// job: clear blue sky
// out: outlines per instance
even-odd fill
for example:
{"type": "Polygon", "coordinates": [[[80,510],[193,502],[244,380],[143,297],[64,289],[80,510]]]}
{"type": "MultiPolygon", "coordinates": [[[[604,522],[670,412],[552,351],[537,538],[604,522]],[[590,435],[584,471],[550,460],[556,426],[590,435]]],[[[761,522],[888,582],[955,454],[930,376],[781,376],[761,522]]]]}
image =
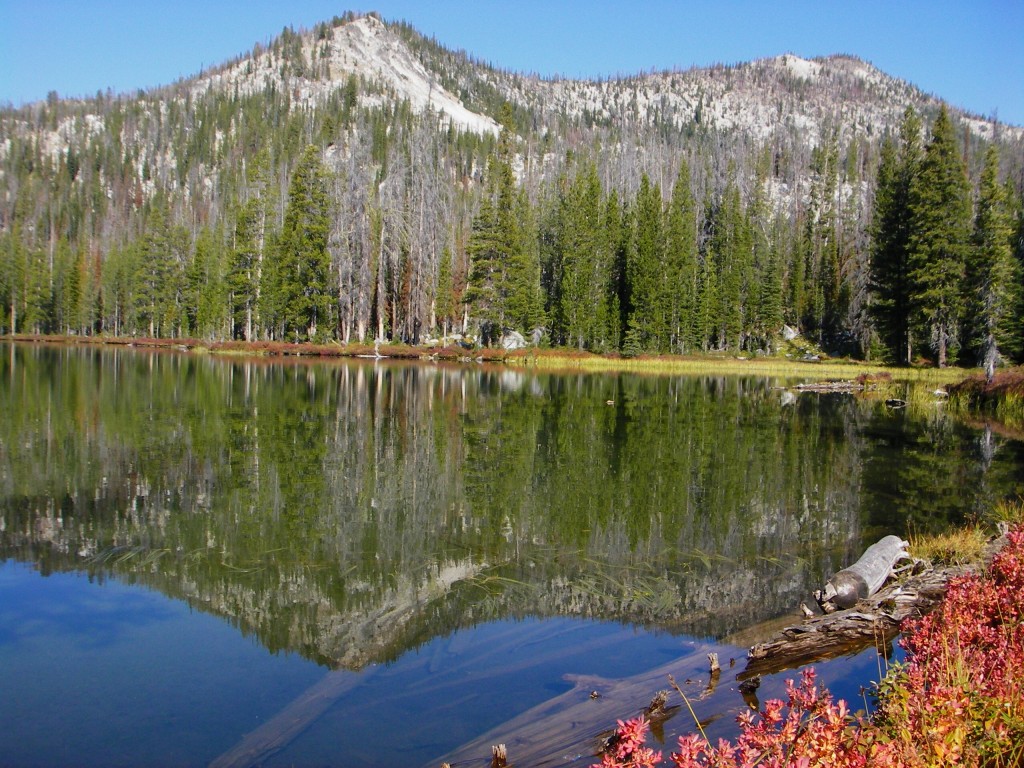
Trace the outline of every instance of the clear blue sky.
{"type": "Polygon", "coordinates": [[[109,87],[118,92],[165,84],[249,50],[254,42],[267,42],[287,25],[308,27],[349,10],[376,10],[387,20],[406,20],[425,34],[503,68],[546,75],[602,76],[721,62],[732,63],[790,52],[806,57],[839,53],[853,54],[958,106],[1017,125],[1024,125],[1024,0],[665,0],[622,2],[597,0],[382,0],[359,7],[339,0],[0,0],[0,102],[18,104],[44,98],[51,89],[62,95],[92,95],[109,87]]]}

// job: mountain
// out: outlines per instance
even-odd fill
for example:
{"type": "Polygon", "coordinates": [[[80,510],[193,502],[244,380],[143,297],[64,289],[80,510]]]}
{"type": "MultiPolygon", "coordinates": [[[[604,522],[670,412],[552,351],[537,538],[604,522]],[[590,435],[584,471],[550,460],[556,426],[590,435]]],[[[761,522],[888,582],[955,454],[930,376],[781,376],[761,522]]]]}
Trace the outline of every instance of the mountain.
{"type": "MultiPolygon", "coordinates": [[[[871,206],[882,141],[895,136],[908,106],[930,123],[944,103],[856,58],[842,55],[807,61],[790,53],[754,62],[592,81],[542,78],[503,71],[441,46],[404,24],[387,23],[372,15],[339,17],[303,33],[287,29],[270,44],[195,77],[149,91],[0,109],[0,326],[3,330],[262,338],[414,338],[451,329],[485,331],[487,325],[545,325],[554,341],[599,349],[624,348],[634,299],[617,287],[604,288],[604,329],[580,334],[567,327],[564,286],[567,190],[592,168],[603,217],[612,196],[618,217],[632,211],[645,182],[667,202],[685,164],[694,210],[697,266],[704,267],[733,186],[743,215],[759,217],[765,255],[754,255],[738,295],[746,308],[754,282],[776,279],[785,321],[862,355],[870,347],[867,265],[871,206]],[[277,274],[297,172],[307,146],[315,147],[313,185],[323,185],[324,272],[315,284],[330,306],[328,320],[294,319],[295,302],[277,274]],[[515,280],[530,282],[534,309],[514,319],[490,317],[471,278],[474,246],[506,165],[515,188],[515,239],[525,265],[515,280]],[[840,239],[846,251],[834,257],[845,284],[822,289],[822,267],[811,263],[802,277],[793,266],[795,249],[819,250],[840,239]],[[826,334],[823,308],[810,320],[791,296],[805,282],[824,297],[845,295],[826,334]],[[807,222],[836,229],[831,234],[809,233],[807,222]]],[[[952,109],[970,179],[979,178],[986,145],[998,147],[1004,178],[1021,178],[1024,131],[952,109]]],[[[739,335],[711,330],[700,343],[704,348],[768,348],[781,323],[755,333],[746,309],[739,335]]],[[[606,244],[605,273],[633,247],[625,241],[606,244]]],[[[679,331],[661,346],[686,352],[679,331]]]]}
{"type": "Polygon", "coordinates": [[[499,127],[491,117],[467,109],[459,99],[440,85],[442,76],[417,57],[408,43],[375,16],[366,16],[331,27],[318,27],[316,33],[294,36],[286,32],[281,46],[267,50],[255,49],[252,55],[187,83],[187,93],[193,100],[211,91],[249,96],[272,90],[292,92],[295,105],[304,108],[321,108],[354,76],[364,82],[369,93],[360,101],[363,108],[406,101],[418,115],[431,110],[460,129],[483,134],[497,135],[499,127]]]}
{"type": "MultiPolygon", "coordinates": [[[[936,110],[940,101],[854,57],[836,56],[811,61],[789,54],[750,63],[598,81],[547,79],[505,73],[444,49],[405,26],[390,26],[371,15],[293,38],[286,33],[281,49],[255,49],[252,55],[186,83],[192,99],[211,91],[251,95],[271,89],[293,92],[295,102],[305,107],[321,108],[352,74],[383,95],[364,99],[363,106],[379,105],[386,101],[408,101],[418,115],[431,110],[460,129],[497,135],[499,127],[492,115],[501,98],[530,113],[538,126],[548,130],[569,120],[591,125],[660,125],[682,130],[694,122],[714,129],[741,131],[763,142],[783,129],[798,130],[810,144],[816,141],[824,127],[841,123],[843,132],[872,134],[894,128],[908,104],[926,112],[936,110]]],[[[991,139],[996,128],[990,120],[962,113],[960,118],[973,134],[991,139]]],[[[1022,128],[1002,127],[1014,140],[1022,137],[1022,128]]]]}

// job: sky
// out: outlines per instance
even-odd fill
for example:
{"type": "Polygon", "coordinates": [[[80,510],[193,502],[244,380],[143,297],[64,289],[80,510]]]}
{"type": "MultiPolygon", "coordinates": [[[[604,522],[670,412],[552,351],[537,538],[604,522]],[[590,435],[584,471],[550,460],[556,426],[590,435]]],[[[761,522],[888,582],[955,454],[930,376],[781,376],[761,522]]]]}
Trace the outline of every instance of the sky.
{"type": "Polygon", "coordinates": [[[837,53],[852,54],[961,108],[1024,127],[1024,0],[634,0],[627,2],[595,0],[355,0],[368,5],[349,5],[343,0],[0,0],[0,103],[17,105],[45,98],[52,90],[63,96],[90,96],[109,89],[117,93],[167,84],[223,62],[275,37],[286,26],[307,28],[348,11],[377,11],[385,20],[403,20],[452,49],[461,50],[503,69],[546,76],[600,77],[746,61],[788,53],[809,58],[837,53]]]}

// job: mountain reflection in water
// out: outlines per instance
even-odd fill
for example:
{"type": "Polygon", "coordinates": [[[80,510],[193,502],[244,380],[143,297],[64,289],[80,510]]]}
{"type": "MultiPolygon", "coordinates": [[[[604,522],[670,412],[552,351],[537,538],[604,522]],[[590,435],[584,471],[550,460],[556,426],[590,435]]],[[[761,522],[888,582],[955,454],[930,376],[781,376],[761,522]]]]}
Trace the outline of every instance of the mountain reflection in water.
{"type": "MultiPolygon", "coordinates": [[[[923,419],[846,395],[804,395],[787,399],[765,378],[542,374],[511,369],[356,361],[315,363],[232,359],[134,350],[6,345],[0,351],[0,557],[32,564],[42,573],[87,573],[93,591],[109,579],[142,586],[223,619],[273,653],[287,652],[332,669],[364,673],[474,627],[517,627],[557,658],[558,633],[542,620],[573,619],[570,649],[607,635],[603,622],[620,622],[655,640],[632,644],[614,632],[614,654],[640,653],[635,669],[661,665],[668,640],[715,639],[790,611],[830,573],[857,556],[865,541],[881,533],[942,528],[971,516],[992,500],[1020,492],[1021,446],[1012,442],[981,445],[977,435],[934,412],[923,419]]],[[[431,727],[428,701],[389,724],[388,741],[431,727]]],[[[473,679],[445,693],[477,711],[473,679]]],[[[602,669],[578,669],[586,651],[560,661],[565,672],[596,673],[602,669]]],[[[225,749],[255,725],[225,725],[225,749]]],[[[371,765],[388,762],[372,751],[361,758],[371,765]]],[[[204,765],[218,753],[188,759],[204,765]]],[[[501,657],[479,661],[500,669],[501,657]]]]}

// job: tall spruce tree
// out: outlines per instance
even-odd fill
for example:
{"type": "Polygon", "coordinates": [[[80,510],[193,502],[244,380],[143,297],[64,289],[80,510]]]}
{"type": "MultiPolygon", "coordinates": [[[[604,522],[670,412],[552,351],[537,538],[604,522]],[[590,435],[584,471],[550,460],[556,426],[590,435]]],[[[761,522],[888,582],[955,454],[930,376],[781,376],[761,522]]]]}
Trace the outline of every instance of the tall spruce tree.
{"type": "Polygon", "coordinates": [[[628,326],[626,336],[631,351],[656,352],[668,350],[668,317],[663,259],[663,209],[660,189],[644,174],[641,179],[632,216],[631,241],[626,264],[626,276],[629,298],[628,326]]]}
{"type": "Polygon", "coordinates": [[[30,249],[25,254],[25,268],[23,274],[24,284],[21,292],[24,299],[22,325],[25,332],[40,334],[48,329],[52,321],[52,278],[49,266],[50,261],[44,248],[39,247],[30,249]]]}
{"type": "Polygon", "coordinates": [[[496,149],[490,158],[488,169],[488,188],[478,214],[474,217],[468,250],[470,265],[465,301],[479,327],[482,342],[487,345],[498,340],[508,327],[523,331],[544,323],[540,258],[533,212],[525,190],[517,190],[512,164],[515,138],[511,107],[506,102],[501,111],[501,131],[496,149]]]}
{"type": "Polygon", "coordinates": [[[193,259],[186,271],[186,280],[189,310],[188,315],[191,332],[205,339],[218,339],[230,334],[230,315],[228,305],[228,289],[225,273],[225,257],[222,233],[204,225],[196,237],[193,259]]]}
{"type": "Polygon", "coordinates": [[[870,311],[882,343],[893,361],[907,366],[912,360],[912,337],[911,326],[912,284],[910,276],[910,188],[919,170],[922,155],[920,120],[912,108],[907,108],[902,122],[899,149],[888,139],[882,146],[871,227],[871,242],[869,258],[869,287],[872,295],[870,311]]]}
{"type": "Polygon", "coordinates": [[[265,214],[261,198],[253,196],[243,205],[239,213],[235,228],[234,243],[226,278],[229,308],[232,325],[232,338],[243,338],[247,341],[254,340],[258,323],[257,310],[259,298],[264,237],[265,214]]]}
{"type": "MultiPolygon", "coordinates": [[[[545,324],[544,299],[541,290],[541,275],[538,230],[535,212],[526,189],[520,189],[514,197],[513,220],[507,223],[506,246],[509,259],[506,274],[506,326],[526,333],[545,324]]],[[[499,210],[499,223],[503,219],[499,210]]]]}
{"type": "Polygon", "coordinates": [[[0,327],[10,333],[16,333],[18,329],[18,322],[21,311],[19,307],[25,266],[24,249],[21,238],[20,223],[15,222],[14,226],[6,232],[0,232],[0,306],[3,310],[3,316],[0,320],[0,327]]]}
{"type": "Polygon", "coordinates": [[[455,317],[456,311],[455,289],[451,249],[446,245],[443,250],[438,270],[437,286],[435,296],[434,312],[437,325],[441,331],[442,337],[446,340],[448,335],[451,331],[452,323],[455,317]]]}
{"type": "Polygon", "coordinates": [[[599,322],[604,317],[608,266],[604,246],[600,183],[594,164],[587,164],[578,174],[561,197],[559,209],[558,249],[561,276],[557,317],[558,321],[557,338],[564,339],[564,343],[581,349],[597,347],[604,337],[599,322]]]}
{"type": "Polygon", "coordinates": [[[704,256],[699,265],[697,301],[697,307],[694,317],[694,336],[702,351],[708,351],[718,347],[719,341],[718,327],[717,323],[720,300],[720,295],[717,270],[712,253],[708,252],[704,256]]]}
{"type": "Polygon", "coordinates": [[[719,203],[713,214],[713,227],[710,245],[717,274],[718,302],[715,318],[716,330],[713,334],[716,347],[736,351],[741,350],[745,337],[746,290],[752,265],[751,242],[749,228],[743,208],[739,189],[734,173],[730,171],[730,177],[719,203]]]}
{"type": "Polygon", "coordinates": [[[504,249],[495,208],[490,198],[485,196],[473,221],[467,251],[469,259],[469,270],[467,288],[463,297],[473,321],[479,328],[482,342],[487,345],[499,332],[504,320],[504,249]]]}
{"type": "Polygon", "coordinates": [[[137,323],[137,300],[138,248],[133,244],[114,248],[108,255],[101,278],[101,302],[104,313],[101,323],[103,330],[111,332],[116,336],[137,333],[139,329],[137,323]]]}
{"type": "Polygon", "coordinates": [[[970,246],[972,209],[969,182],[947,109],[943,105],[936,120],[917,175],[911,184],[910,202],[909,266],[913,290],[913,313],[916,324],[930,341],[937,366],[944,367],[958,349],[960,329],[965,307],[964,274],[970,246]]]}
{"type": "Polygon", "coordinates": [[[77,267],[78,258],[65,237],[59,239],[54,261],[53,301],[55,325],[54,331],[69,334],[76,329],[81,299],[81,274],[77,267]]]}
{"type": "Polygon", "coordinates": [[[1013,328],[1008,348],[1018,361],[1024,359],[1024,188],[1016,187],[1008,180],[1005,192],[1008,206],[1010,210],[1011,230],[1011,249],[1018,278],[1015,283],[1016,300],[1014,310],[1013,328]]]}
{"type": "Polygon", "coordinates": [[[998,150],[992,145],[987,151],[981,179],[971,247],[967,264],[968,305],[965,340],[969,359],[984,365],[990,379],[1000,356],[1000,350],[1012,344],[1013,330],[1011,323],[1017,299],[1016,294],[1018,289],[1017,268],[1011,247],[1012,237],[1011,215],[1006,198],[1006,191],[999,181],[999,163],[998,150]]]}
{"type": "Polygon", "coordinates": [[[303,153],[291,180],[282,228],[277,248],[278,256],[276,290],[276,304],[280,315],[281,337],[298,341],[332,336],[335,329],[333,311],[336,305],[332,299],[330,281],[330,256],[327,249],[329,227],[330,203],[326,173],[316,147],[310,145],[303,153]]]}
{"type": "Polygon", "coordinates": [[[97,291],[91,267],[91,262],[88,244],[82,239],[76,252],[74,268],[78,275],[77,280],[78,284],[79,298],[76,313],[72,323],[75,332],[83,335],[92,332],[95,319],[97,291]]]}
{"type": "Polygon", "coordinates": [[[840,303],[840,278],[836,206],[838,175],[838,153],[837,132],[833,130],[823,135],[819,144],[812,152],[811,169],[812,179],[809,206],[805,223],[806,253],[810,283],[809,310],[805,316],[805,327],[814,332],[819,341],[825,344],[834,344],[838,329],[838,318],[844,313],[840,303]]]}
{"type": "Polygon", "coordinates": [[[781,216],[773,216],[766,189],[770,168],[770,154],[766,151],[760,155],[756,169],[754,190],[747,214],[749,224],[752,256],[752,277],[749,291],[747,324],[753,347],[770,351],[776,336],[781,333],[783,322],[783,265],[777,251],[777,243],[784,228],[781,216]]]}
{"type": "Polygon", "coordinates": [[[692,352],[697,348],[698,342],[694,329],[694,315],[696,311],[698,275],[695,204],[692,193],[690,171],[687,162],[683,158],[672,192],[666,217],[665,234],[665,285],[667,294],[670,349],[682,353],[692,352]]]}
{"type": "MultiPolygon", "coordinates": [[[[808,279],[805,240],[802,234],[790,238],[790,246],[787,252],[786,288],[787,302],[785,314],[786,320],[797,329],[802,329],[808,302],[808,279]]],[[[797,223],[801,220],[797,216],[797,223]]]]}
{"type": "Polygon", "coordinates": [[[609,253],[609,271],[606,285],[607,305],[606,324],[608,344],[610,349],[622,349],[627,322],[626,309],[628,305],[626,278],[627,231],[623,224],[625,215],[617,193],[614,189],[608,194],[604,207],[604,237],[609,253]]]}
{"type": "MultiPolygon", "coordinates": [[[[784,320],[783,282],[783,260],[779,250],[778,242],[781,238],[777,237],[767,247],[767,254],[762,275],[758,317],[760,336],[764,343],[765,350],[770,352],[781,333],[784,320]]],[[[778,222],[775,228],[778,232],[784,228],[778,222]]]]}
{"type": "Polygon", "coordinates": [[[170,336],[175,331],[183,273],[183,233],[169,222],[169,214],[161,202],[153,207],[146,224],[146,230],[139,246],[138,272],[131,278],[138,286],[137,299],[138,319],[151,337],[170,336]]]}

